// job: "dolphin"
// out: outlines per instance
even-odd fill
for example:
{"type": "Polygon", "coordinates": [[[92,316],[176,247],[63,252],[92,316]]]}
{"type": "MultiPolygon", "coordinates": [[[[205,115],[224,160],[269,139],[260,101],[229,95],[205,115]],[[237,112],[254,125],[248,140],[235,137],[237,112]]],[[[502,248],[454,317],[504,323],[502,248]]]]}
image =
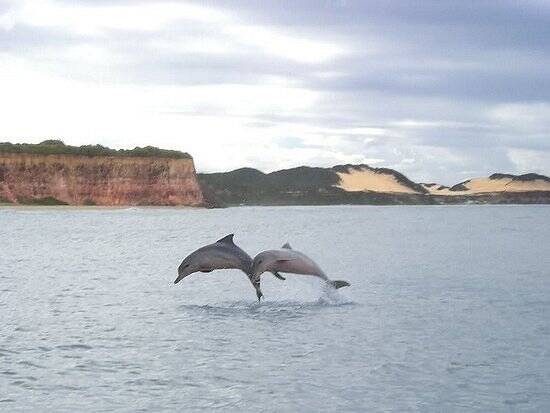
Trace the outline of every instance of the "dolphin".
{"type": "Polygon", "coordinates": [[[270,250],[264,251],[255,256],[252,265],[252,271],[253,277],[259,277],[264,271],[269,271],[275,274],[279,272],[299,274],[317,276],[336,289],[349,286],[349,282],[341,280],[330,280],[322,270],[311,258],[300,252],[292,249],[289,243],[285,243],[280,250],[270,250]]]}
{"type": "MultiPolygon", "coordinates": [[[[178,276],[174,282],[176,284],[189,275],[198,272],[208,273],[217,269],[239,269],[247,275],[255,290],[259,302],[263,295],[260,285],[260,276],[255,277],[252,272],[252,258],[243,250],[236,245],[233,240],[234,234],[230,234],[213,243],[200,248],[188,255],[182,262],[178,268],[178,276]]],[[[278,278],[285,279],[282,276],[273,274],[278,278]]]]}

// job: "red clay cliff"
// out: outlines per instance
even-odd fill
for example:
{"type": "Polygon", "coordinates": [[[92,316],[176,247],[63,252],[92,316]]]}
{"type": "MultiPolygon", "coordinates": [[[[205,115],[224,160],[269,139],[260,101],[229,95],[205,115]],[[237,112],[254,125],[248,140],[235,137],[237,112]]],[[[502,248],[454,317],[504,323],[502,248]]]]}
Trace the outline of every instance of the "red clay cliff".
{"type": "Polygon", "coordinates": [[[196,175],[193,160],[150,157],[93,156],[53,154],[0,153],[0,198],[15,203],[26,203],[30,201],[50,198],[71,205],[99,205],[108,206],[141,205],[203,206],[203,196],[196,175]]]}

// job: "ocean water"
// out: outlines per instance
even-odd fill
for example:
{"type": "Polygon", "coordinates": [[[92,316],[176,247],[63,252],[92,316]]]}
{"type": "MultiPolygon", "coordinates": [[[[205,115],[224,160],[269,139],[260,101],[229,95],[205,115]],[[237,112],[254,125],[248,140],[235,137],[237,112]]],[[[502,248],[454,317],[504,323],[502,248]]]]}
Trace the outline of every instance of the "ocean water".
{"type": "Polygon", "coordinates": [[[458,411],[471,412],[550,411],[550,206],[531,206],[347,207],[313,207],[235,208],[219,210],[134,208],[126,209],[0,208],[0,411],[249,411],[253,412],[458,411]],[[234,231],[236,243],[253,255],[287,242],[313,257],[333,279],[347,279],[353,286],[330,292],[315,278],[289,275],[285,282],[266,274],[263,279],[264,302],[258,304],[246,276],[234,270],[195,274],[174,286],[177,266],[187,253],[234,231]]]}

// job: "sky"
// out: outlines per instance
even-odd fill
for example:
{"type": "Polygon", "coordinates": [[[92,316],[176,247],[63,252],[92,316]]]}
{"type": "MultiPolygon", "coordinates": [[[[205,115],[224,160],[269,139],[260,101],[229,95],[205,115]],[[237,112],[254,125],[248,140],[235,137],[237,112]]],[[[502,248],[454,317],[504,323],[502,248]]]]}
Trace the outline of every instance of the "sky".
{"type": "Polygon", "coordinates": [[[493,1],[345,1],[169,1],[109,0],[0,0],[0,141],[33,142],[54,138],[76,145],[95,143],[117,148],[151,145],[190,152],[199,172],[224,171],[247,166],[269,171],[303,165],[326,167],[350,162],[397,169],[415,181],[450,184],[496,172],[518,173],[535,172],[550,175],[550,2],[541,0],[493,1]]]}

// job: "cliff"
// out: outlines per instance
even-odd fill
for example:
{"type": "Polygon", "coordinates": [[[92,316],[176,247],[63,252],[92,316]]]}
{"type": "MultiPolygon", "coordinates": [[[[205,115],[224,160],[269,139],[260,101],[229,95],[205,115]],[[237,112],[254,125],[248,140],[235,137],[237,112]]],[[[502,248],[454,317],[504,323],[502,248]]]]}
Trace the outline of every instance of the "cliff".
{"type": "Polygon", "coordinates": [[[305,166],[272,172],[267,174],[253,168],[244,168],[222,173],[196,174],[192,158],[188,153],[149,147],[126,150],[115,150],[98,145],[68,146],[59,141],[49,140],[37,145],[0,143],[0,204],[7,203],[51,205],[183,205],[196,206],[265,205],[321,205],[354,204],[389,205],[400,204],[462,204],[469,203],[550,204],[550,178],[536,174],[515,175],[498,173],[485,178],[473,178],[450,187],[433,183],[416,183],[397,171],[387,168],[373,168],[367,165],[340,165],[329,168],[309,167],[305,166]]]}
{"type": "Polygon", "coordinates": [[[475,178],[456,185],[451,188],[434,183],[426,184],[416,183],[397,171],[387,168],[375,168],[363,165],[340,165],[330,168],[321,168],[301,167],[277,171],[267,174],[251,168],[244,168],[224,173],[199,174],[198,178],[208,203],[212,205],[308,205],[357,204],[388,205],[401,204],[460,204],[469,203],[492,204],[528,204],[537,203],[550,204],[550,178],[535,174],[516,175],[504,174],[494,174],[487,178],[475,178]]]}
{"type": "Polygon", "coordinates": [[[198,183],[192,158],[188,155],[171,157],[168,152],[164,157],[154,156],[144,156],[143,152],[134,152],[130,155],[110,154],[91,155],[67,154],[59,153],[26,153],[14,151],[0,151],[0,201],[23,204],[53,204],[114,206],[131,205],[173,205],[198,206],[203,205],[202,192],[198,183]]]}

